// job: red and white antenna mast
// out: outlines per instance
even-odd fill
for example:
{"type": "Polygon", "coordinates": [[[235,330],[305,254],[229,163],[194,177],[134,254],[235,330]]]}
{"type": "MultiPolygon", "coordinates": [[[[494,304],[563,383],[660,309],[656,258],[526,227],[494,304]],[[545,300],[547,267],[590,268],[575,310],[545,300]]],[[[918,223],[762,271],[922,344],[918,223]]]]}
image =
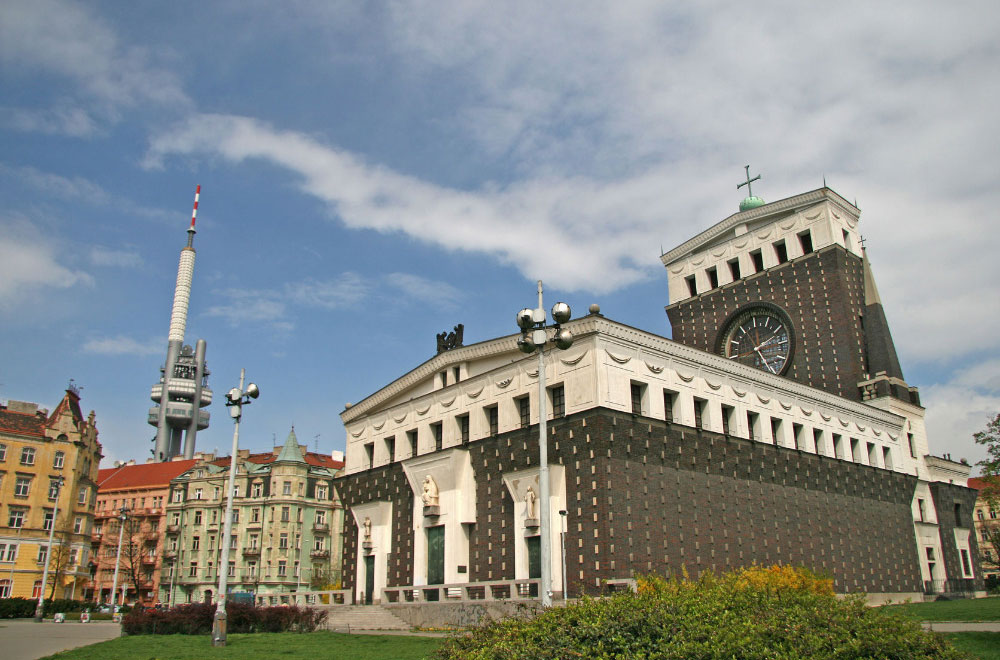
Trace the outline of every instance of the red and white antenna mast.
{"type": "Polygon", "coordinates": [[[193,247],[193,238],[196,231],[195,226],[198,207],[200,194],[200,183],[196,187],[191,222],[188,232],[189,233],[187,247],[193,247]]]}

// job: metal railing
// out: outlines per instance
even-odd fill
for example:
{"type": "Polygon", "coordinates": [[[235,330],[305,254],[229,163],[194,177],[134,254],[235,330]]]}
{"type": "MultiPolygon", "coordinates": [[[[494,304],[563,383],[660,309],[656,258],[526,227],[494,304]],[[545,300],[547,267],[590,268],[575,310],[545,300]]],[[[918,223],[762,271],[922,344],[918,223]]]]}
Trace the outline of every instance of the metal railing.
{"type": "Polygon", "coordinates": [[[962,579],[930,580],[924,582],[924,591],[925,595],[953,593],[961,593],[970,594],[975,592],[975,580],[971,578],[964,578],[962,579]]]}

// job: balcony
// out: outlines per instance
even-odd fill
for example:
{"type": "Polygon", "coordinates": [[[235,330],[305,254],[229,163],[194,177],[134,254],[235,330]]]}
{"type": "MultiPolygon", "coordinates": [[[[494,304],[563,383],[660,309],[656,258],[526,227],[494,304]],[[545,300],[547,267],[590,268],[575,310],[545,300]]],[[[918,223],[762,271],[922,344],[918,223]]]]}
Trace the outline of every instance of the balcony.
{"type": "Polygon", "coordinates": [[[317,523],[319,522],[313,524],[312,528],[314,532],[325,533],[329,533],[329,525],[326,523],[317,523]]]}
{"type": "Polygon", "coordinates": [[[165,550],[163,554],[164,560],[174,561],[177,557],[177,550],[165,550]]]}
{"type": "Polygon", "coordinates": [[[310,557],[314,559],[325,559],[330,557],[330,551],[326,549],[315,549],[310,552],[310,557]]]}
{"type": "Polygon", "coordinates": [[[180,525],[176,524],[171,524],[166,526],[166,533],[171,534],[178,534],[180,530],[180,525]]]}
{"type": "Polygon", "coordinates": [[[143,555],[141,559],[143,564],[148,565],[155,565],[157,560],[155,555],[143,555]]]}
{"type": "Polygon", "coordinates": [[[244,548],[242,552],[243,556],[245,557],[260,556],[261,552],[260,547],[252,547],[248,548],[244,548]]]}

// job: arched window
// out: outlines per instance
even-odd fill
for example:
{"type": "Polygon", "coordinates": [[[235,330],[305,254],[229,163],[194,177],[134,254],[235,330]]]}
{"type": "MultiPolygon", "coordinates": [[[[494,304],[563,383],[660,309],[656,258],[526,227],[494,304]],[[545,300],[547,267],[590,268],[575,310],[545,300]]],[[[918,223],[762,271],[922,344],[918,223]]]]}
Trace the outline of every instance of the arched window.
{"type": "Polygon", "coordinates": [[[0,579],[0,598],[11,598],[12,584],[10,579],[0,579]]]}
{"type": "Polygon", "coordinates": [[[31,598],[36,599],[40,597],[42,592],[42,580],[36,580],[33,585],[31,598]]]}

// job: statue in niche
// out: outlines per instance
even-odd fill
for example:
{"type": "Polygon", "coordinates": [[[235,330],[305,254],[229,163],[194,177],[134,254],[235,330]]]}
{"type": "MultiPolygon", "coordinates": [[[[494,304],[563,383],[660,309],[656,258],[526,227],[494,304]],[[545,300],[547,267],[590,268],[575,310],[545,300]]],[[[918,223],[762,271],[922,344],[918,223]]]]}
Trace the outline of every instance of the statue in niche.
{"type": "Polygon", "coordinates": [[[372,524],[370,518],[366,517],[364,520],[363,525],[364,532],[363,533],[363,538],[364,542],[371,542],[371,528],[372,524]]]}
{"type": "Polygon", "coordinates": [[[457,324],[451,333],[443,332],[436,335],[437,341],[437,354],[459,347],[463,347],[464,324],[457,324]]]}
{"type": "Polygon", "coordinates": [[[524,497],[528,519],[536,519],[536,506],[537,496],[533,488],[529,486],[524,497]]]}
{"type": "Polygon", "coordinates": [[[439,491],[436,483],[432,476],[428,474],[423,481],[422,486],[422,502],[425,507],[438,506],[439,504],[439,491]]]}

